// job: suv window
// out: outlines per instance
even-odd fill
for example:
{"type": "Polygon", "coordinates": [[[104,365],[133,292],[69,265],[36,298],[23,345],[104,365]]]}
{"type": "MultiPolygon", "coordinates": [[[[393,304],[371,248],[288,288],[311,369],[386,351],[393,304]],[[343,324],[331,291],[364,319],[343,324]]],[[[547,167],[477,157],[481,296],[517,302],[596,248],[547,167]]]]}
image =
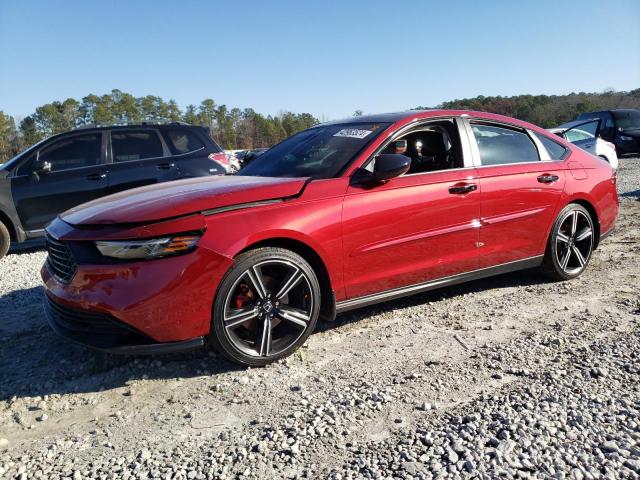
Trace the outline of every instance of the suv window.
{"type": "Polygon", "coordinates": [[[549,155],[552,160],[560,160],[564,159],[568,151],[568,149],[555,141],[544,135],[540,134],[536,134],[538,138],[543,145],[547,151],[549,155]]]}
{"type": "Polygon", "coordinates": [[[170,146],[174,149],[174,153],[178,154],[182,154],[198,150],[205,147],[204,143],[192,132],[184,129],[171,129],[166,132],[169,139],[170,146]]]}
{"type": "Polygon", "coordinates": [[[623,110],[621,111],[614,111],[613,115],[616,121],[617,127],[625,130],[630,129],[640,129],[640,110],[623,110]]]}
{"type": "Polygon", "coordinates": [[[92,134],[79,135],[65,138],[55,142],[40,152],[39,159],[42,162],[49,162],[51,165],[51,171],[58,171],[91,166],[96,165],[100,163],[101,138],[101,133],[90,133],[92,134]]]}
{"type": "Polygon", "coordinates": [[[472,124],[471,126],[478,148],[482,165],[495,165],[539,161],[538,151],[533,142],[526,133],[512,129],[490,125],[472,124]]]}
{"type": "Polygon", "coordinates": [[[162,157],[163,153],[162,145],[156,132],[151,130],[125,130],[121,131],[112,131],[111,136],[113,159],[114,163],[162,157]]]}

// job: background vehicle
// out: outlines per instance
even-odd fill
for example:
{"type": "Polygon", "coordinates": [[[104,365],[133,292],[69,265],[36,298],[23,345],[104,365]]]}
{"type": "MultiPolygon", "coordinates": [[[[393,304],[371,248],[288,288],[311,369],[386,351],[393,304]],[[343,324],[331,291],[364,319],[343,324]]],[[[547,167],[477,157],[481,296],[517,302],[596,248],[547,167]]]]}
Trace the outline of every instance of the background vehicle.
{"type": "Polygon", "coordinates": [[[549,131],[574,144],[594,155],[598,156],[610,163],[613,169],[618,169],[618,160],[615,145],[601,138],[600,134],[601,124],[601,120],[596,118],[588,120],[577,120],[563,124],[555,128],[549,129],[549,131]]]}
{"type": "Polygon", "coordinates": [[[222,166],[224,166],[228,174],[234,174],[238,172],[241,167],[241,164],[234,151],[225,150],[224,152],[226,156],[226,164],[222,166]]]}
{"type": "Polygon", "coordinates": [[[258,149],[253,149],[240,152],[240,156],[236,155],[240,159],[242,168],[243,168],[249,164],[254,160],[259,157],[266,152],[269,148],[260,148],[258,149]]]}
{"type": "Polygon", "coordinates": [[[538,127],[506,117],[481,112],[432,110],[360,117],[306,129],[273,147],[234,176],[193,179],[151,186],[97,200],[64,213],[47,227],[49,258],[41,273],[45,284],[47,318],[55,331],[72,339],[103,350],[119,352],[148,352],[171,351],[209,344],[235,362],[259,367],[292,353],[308,338],[320,316],[331,320],[339,312],[448,285],[520,269],[539,267],[554,279],[567,280],[582,274],[599,242],[612,231],[619,208],[613,170],[600,159],[538,127]]]}
{"type": "Polygon", "coordinates": [[[582,113],[576,120],[585,120],[597,118],[601,120],[600,134],[601,138],[614,144],[616,148],[616,152],[619,157],[625,155],[640,154],[640,110],[634,109],[618,109],[612,110],[582,113]]]}
{"type": "Polygon", "coordinates": [[[50,137],[16,156],[0,168],[0,258],[8,250],[10,241],[19,242],[42,236],[46,225],[59,213],[77,205],[109,194],[136,187],[184,178],[225,174],[225,170],[208,157],[224,154],[205,128],[178,123],[168,124],[144,124],[135,125],[82,128],[50,137]]]}

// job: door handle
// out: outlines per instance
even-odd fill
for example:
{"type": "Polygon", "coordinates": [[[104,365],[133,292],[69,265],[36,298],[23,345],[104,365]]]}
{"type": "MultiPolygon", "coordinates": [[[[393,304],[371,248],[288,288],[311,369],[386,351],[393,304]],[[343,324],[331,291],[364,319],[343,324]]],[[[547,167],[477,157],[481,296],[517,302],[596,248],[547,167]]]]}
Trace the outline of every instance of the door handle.
{"type": "Polygon", "coordinates": [[[475,184],[466,184],[462,185],[456,185],[452,187],[449,188],[449,193],[452,194],[464,194],[477,190],[477,185],[475,184]]]}
{"type": "Polygon", "coordinates": [[[595,145],[591,144],[586,144],[588,145],[584,145],[581,147],[585,149],[590,148],[591,148],[595,145]]]}
{"type": "Polygon", "coordinates": [[[545,174],[542,175],[537,177],[538,182],[548,184],[552,183],[560,179],[557,175],[545,174]]]}
{"type": "Polygon", "coordinates": [[[86,177],[89,180],[96,181],[105,179],[108,176],[105,174],[100,174],[94,173],[96,174],[91,174],[86,177]]]}
{"type": "Polygon", "coordinates": [[[160,170],[167,170],[172,168],[176,166],[175,165],[174,163],[162,163],[155,166],[160,170]]]}

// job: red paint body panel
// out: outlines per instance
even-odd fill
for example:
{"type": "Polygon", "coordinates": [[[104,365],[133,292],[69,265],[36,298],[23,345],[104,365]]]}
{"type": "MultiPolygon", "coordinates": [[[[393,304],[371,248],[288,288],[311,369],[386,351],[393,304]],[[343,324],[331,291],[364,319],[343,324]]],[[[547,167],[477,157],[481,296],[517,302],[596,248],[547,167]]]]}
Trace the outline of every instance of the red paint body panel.
{"type": "Polygon", "coordinates": [[[111,265],[82,265],[68,286],[53,278],[45,266],[42,272],[47,294],[66,306],[108,313],[144,332],[159,342],[178,341],[209,333],[211,309],[219,283],[240,252],[262,242],[287,240],[301,243],[314,250],[325,265],[337,301],[543,254],[551,226],[560,209],[572,201],[586,202],[594,207],[602,234],[612,229],[618,212],[618,200],[611,169],[603,161],[537,127],[497,115],[473,112],[432,111],[407,113],[362,151],[340,178],[310,181],[303,178],[211,177],[173,182],[129,191],[81,206],[62,215],[46,229],[56,239],[84,242],[161,236],[189,231],[205,232],[194,253],[166,259],[111,265]],[[567,160],[449,170],[400,177],[368,189],[349,184],[351,175],[394,133],[415,120],[463,115],[515,124],[555,139],[572,151],[567,160]],[[210,209],[277,198],[286,199],[281,202],[206,215],[200,213],[210,209]],[[448,193],[450,187],[460,183],[477,183],[478,190],[462,195],[448,193]],[[553,184],[538,183],[537,176],[551,172],[560,178],[553,184]]]}
{"type": "Polygon", "coordinates": [[[45,264],[42,269],[42,276],[47,294],[59,303],[75,308],[106,313],[134,327],[159,342],[180,341],[203,335],[210,331],[211,309],[217,286],[226,270],[233,264],[233,260],[213,252],[206,248],[199,248],[191,254],[155,261],[137,262],[113,265],[80,265],[76,274],[70,284],[64,285],[52,276],[45,264]]]}
{"type": "Polygon", "coordinates": [[[546,229],[541,229],[539,225],[550,225],[555,218],[558,204],[562,194],[565,181],[565,173],[560,162],[536,162],[538,163],[515,164],[508,167],[503,166],[485,167],[478,169],[480,179],[481,199],[480,260],[481,268],[543,254],[547,237],[546,229]],[[547,173],[558,175],[559,180],[550,184],[539,183],[537,177],[547,173]]]}
{"type": "Polygon", "coordinates": [[[477,268],[478,219],[480,214],[479,191],[471,192],[465,195],[451,195],[448,188],[465,181],[474,182],[475,169],[461,169],[395,178],[384,185],[368,190],[360,187],[350,187],[344,201],[343,219],[345,282],[347,296],[351,298],[454,274],[477,268]]]}
{"type": "Polygon", "coordinates": [[[287,179],[283,178],[213,176],[181,180],[148,186],[122,192],[93,201],[72,209],[62,214],[60,218],[73,225],[89,225],[126,224],[156,221],[225,206],[284,197],[294,196],[300,192],[307,180],[303,178],[287,179]]]}

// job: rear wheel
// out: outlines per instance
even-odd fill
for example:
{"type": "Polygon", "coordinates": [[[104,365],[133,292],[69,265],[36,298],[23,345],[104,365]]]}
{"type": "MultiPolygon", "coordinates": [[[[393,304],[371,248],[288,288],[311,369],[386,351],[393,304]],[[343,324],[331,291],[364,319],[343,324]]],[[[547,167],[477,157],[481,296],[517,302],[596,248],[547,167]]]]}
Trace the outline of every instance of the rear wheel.
{"type": "Polygon", "coordinates": [[[567,280],[579,276],[585,269],[591,257],[593,249],[595,232],[592,218],[588,211],[579,204],[569,204],[561,211],[556,220],[549,238],[542,269],[550,277],[557,280],[567,280]]]}
{"type": "Polygon", "coordinates": [[[209,344],[232,361],[247,366],[262,366],[289,355],[299,348],[314,330],[320,311],[320,287],[315,273],[306,260],[294,252],[279,248],[268,247],[250,251],[240,255],[221,283],[214,304],[209,344]]]}
{"type": "Polygon", "coordinates": [[[10,234],[6,226],[0,220],[0,258],[4,257],[8,251],[10,246],[10,234]]]}

